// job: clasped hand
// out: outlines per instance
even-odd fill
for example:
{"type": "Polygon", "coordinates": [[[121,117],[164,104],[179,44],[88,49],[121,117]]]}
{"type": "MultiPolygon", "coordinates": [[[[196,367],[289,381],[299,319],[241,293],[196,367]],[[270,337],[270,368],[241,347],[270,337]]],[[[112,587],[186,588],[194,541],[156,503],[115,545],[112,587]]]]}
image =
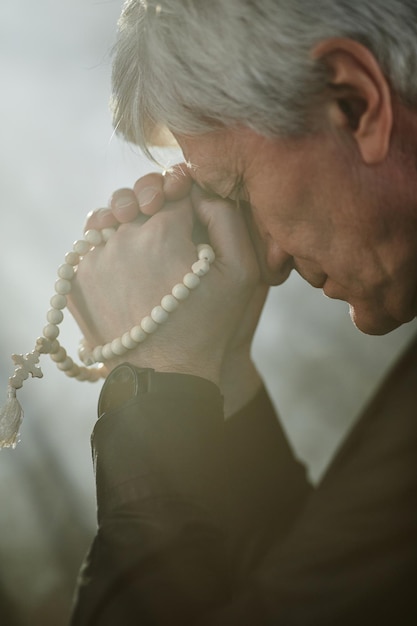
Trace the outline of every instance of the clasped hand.
{"type": "Polygon", "coordinates": [[[107,364],[110,370],[124,359],[141,367],[151,367],[159,371],[187,373],[203,377],[220,385],[232,412],[259,388],[259,378],[250,358],[250,346],[266,294],[266,288],[260,286],[258,265],[243,214],[233,203],[220,198],[208,199],[192,181],[181,166],[167,176],[151,174],[139,179],[132,190],[124,189],[114,193],[109,209],[93,212],[87,220],[86,229],[119,226],[105,246],[98,246],[83,259],[78,268],[69,304],[70,309],[90,346],[101,345],[119,336],[140,322],[190,269],[196,258],[196,247],[193,237],[197,220],[206,230],[209,242],[215,251],[216,260],[199,286],[155,333],[120,360],[115,359],[107,364]]]}

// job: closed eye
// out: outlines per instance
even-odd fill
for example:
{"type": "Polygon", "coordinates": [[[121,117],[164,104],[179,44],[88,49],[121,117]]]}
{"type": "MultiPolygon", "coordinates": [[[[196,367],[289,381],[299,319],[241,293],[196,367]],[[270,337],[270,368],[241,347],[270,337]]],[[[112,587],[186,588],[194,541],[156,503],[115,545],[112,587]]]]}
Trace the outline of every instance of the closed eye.
{"type": "Polygon", "coordinates": [[[239,208],[241,202],[248,202],[249,200],[244,181],[242,176],[239,176],[235,181],[232,188],[227,190],[223,184],[224,191],[216,188],[209,183],[205,182],[196,182],[202,190],[206,198],[214,200],[220,198],[224,200],[229,200],[236,204],[237,208],[239,208]]]}

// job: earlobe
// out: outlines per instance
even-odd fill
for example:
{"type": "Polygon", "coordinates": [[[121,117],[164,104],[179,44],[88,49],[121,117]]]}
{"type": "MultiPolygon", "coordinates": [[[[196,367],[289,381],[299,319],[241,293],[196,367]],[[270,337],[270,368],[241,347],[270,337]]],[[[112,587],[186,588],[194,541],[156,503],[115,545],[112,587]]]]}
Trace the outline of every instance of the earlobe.
{"type": "Polygon", "coordinates": [[[334,38],[320,42],[312,51],[311,55],[314,60],[324,63],[330,71],[329,90],[331,118],[332,123],[338,126],[344,126],[352,134],[364,162],[368,164],[375,164],[384,160],[388,154],[392,128],[392,105],[389,85],[378,63],[372,53],[365,47],[353,40],[345,38],[334,38]]]}

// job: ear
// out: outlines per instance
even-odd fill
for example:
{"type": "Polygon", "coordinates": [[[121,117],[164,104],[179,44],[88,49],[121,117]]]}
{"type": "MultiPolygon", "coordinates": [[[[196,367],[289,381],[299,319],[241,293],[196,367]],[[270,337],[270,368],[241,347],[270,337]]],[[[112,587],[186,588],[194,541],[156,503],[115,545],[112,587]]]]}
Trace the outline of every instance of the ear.
{"type": "Polygon", "coordinates": [[[320,42],[312,51],[311,55],[314,60],[318,60],[325,64],[330,70],[329,92],[330,96],[330,117],[332,126],[343,127],[350,132],[356,142],[363,160],[368,164],[380,163],[388,155],[393,119],[391,93],[388,83],[378,63],[372,53],[358,42],[345,38],[332,38],[320,42]]]}

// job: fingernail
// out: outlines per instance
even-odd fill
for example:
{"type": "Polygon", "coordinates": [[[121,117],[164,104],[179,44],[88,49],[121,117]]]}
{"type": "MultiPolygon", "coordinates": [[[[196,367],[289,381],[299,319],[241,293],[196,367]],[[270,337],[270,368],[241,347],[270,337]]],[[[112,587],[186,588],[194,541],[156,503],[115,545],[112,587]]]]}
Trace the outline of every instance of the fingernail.
{"type": "Polygon", "coordinates": [[[134,201],[131,195],[127,196],[128,195],[122,196],[124,195],[118,195],[114,197],[112,197],[111,202],[112,207],[116,209],[123,209],[131,205],[134,201]]]}
{"type": "Polygon", "coordinates": [[[111,211],[107,208],[101,208],[99,209],[92,210],[87,214],[86,219],[89,220],[92,218],[100,218],[111,211]]]}
{"type": "Polygon", "coordinates": [[[158,194],[160,193],[160,189],[152,187],[146,187],[138,193],[138,196],[137,196],[139,203],[140,206],[143,207],[151,203],[158,194]]]}

